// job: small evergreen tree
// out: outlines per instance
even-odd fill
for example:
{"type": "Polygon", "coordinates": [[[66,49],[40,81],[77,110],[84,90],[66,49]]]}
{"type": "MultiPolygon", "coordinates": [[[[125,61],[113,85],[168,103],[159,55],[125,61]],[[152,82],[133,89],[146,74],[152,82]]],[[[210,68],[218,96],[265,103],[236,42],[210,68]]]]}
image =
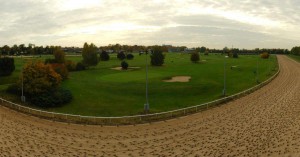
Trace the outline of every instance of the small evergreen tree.
{"type": "Polygon", "coordinates": [[[7,76],[11,75],[14,70],[15,70],[14,59],[15,58],[11,58],[5,57],[4,58],[0,58],[0,76],[7,76]]]}
{"type": "Polygon", "coordinates": [[[200,58],[200,57],[198,52],[195,52],[191,53],[191,55],[190,60],[195,63],[199,62],[200,58]]]}
{"type": "Polygon", "coordinates": [[[164,63],[165,56],[162,51],[159,47],[156,48],[155,46],[152,51],[152,53],[150,57],[151,59],[151,65],[154,66],[162,66],[164,63]]]}
{"type": "Polygon", "coordinates": [[[134,57],[134,55],[132,54],[127,54],[126,58],[129,60],[132,60],[134,57]]]}
{"type": "Polygon", "coordinates": [[[126,61],[122,61],[121,64],[121,66],[123,70],[127,70],[129,65],[128,64],[126,61]]]}
{"type": "Polygon", "coordinates": [[[117,58],[121,60],[124,60],[126,57],[125,53],[122,51],[117,54],[117,58]]]}
{"type": "Polygon", "coordinates": [[[108,61],[110,58],[109,54],[105,51],[102,51],[100,55],[100,60],[103,61],[108,61]]]}

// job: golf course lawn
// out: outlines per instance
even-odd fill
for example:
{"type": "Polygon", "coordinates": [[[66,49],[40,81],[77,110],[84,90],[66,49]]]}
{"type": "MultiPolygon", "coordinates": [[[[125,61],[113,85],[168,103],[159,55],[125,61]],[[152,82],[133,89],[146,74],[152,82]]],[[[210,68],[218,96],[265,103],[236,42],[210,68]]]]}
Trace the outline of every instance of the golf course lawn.
{"type": "MultiPolygon", "coordinates": [[[[261,82],[272,76],[277,70],[277,61],[276,56],[272,55],[269,59],[262,59],[255,55],[239,55],[239,59],[227,58],[219,54],[211,54],[207,56],[200,55],[201,62],[197,63],[191,63],[189,54],[173,53],[167,53],[164,66],[158,67],[149,66],[148,72],[149,82],[148,88],[149,96],[150,112],[161,112],[196,105],[217,99],[222,97],[222,91],[224,87],[224,61],[226,61],[226,89],[227,95],[231,95],[256,85],[256,69],[258,66],[258,80],[261,82]],[[175,76],[191,76],[190,82],[164,82],[163,80],[170,79],[175,76]]],[[[96,67],[92,67],[85,71],[73,72],[69,72],[69,79],[63,82],[62,86],[72,91],[74,97],[72,102],[61,107],[45,109],[43,110],[65,113],[95,116],[120,116],[142,114],[146,100],[145,95],[145,84],[146,70],[145,65],[146,55],[141,55],[135,54],[134,60],[126,60],[130,67],[138,67],[138,68],[126,70],[118,70],[110,69],[120,66],[121,61],[113,54],[110,61],[100,61],[96,67]]],[[[10,77],[0,77],[0,93],[19,103],[19,97],[7,95],[4,91],[8,84],[15,82],[18,78],[24,61],[20,58],[15,58],[16,70],[10,77]]],[[[76,57],[67,57],[68,60],[79,61],[83,59],[80,55],[76,57]]],[[[44,56],[36,60],[42,60],[53,56],[44,56]]],[[[147,63],[150,64],[150,56],[147,63]]]]}

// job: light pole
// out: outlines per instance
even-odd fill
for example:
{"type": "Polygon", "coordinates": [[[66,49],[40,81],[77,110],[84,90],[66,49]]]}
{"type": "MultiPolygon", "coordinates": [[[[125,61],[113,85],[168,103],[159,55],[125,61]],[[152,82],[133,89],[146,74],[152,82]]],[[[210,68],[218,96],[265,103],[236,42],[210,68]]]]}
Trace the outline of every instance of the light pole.
{"type": "MultiPolygon", "coordinates": [[[[24,102],[26,101],[26,99],[24,95],[24,78],[23,74],[24,76],[23,70],[24,70],[22,66],[22,92],[21,101],[24,102]]],[[[21,55],[22,63],[23,61],[23,65],[24,67],[23,55],[21,55]]]]}
{"type": "Polygon", "coordinates": [[[223,96],[226,96],[226,58],[228,58],[228,56],[225,56],[224,59],[224,85],[223,92],[223,96]]]}
{"type": "Polygon", "coordinates": [[[256,83],[259,83],[258,76],[258,67],[259,55],[259,51],[258,54],[256,67],[256,83]]]}
{"type": "Polygon", "coordinates": [[[146,54],[146,104],[144,104],[144,109],[145,113],[148,113],[149,112],[149,108],[148,95],[148,66],[147,57],[148,52],[150,52],[152,51],[150,50],[149,49],[147,53],[147,50],[145,56],[146,54]]]}

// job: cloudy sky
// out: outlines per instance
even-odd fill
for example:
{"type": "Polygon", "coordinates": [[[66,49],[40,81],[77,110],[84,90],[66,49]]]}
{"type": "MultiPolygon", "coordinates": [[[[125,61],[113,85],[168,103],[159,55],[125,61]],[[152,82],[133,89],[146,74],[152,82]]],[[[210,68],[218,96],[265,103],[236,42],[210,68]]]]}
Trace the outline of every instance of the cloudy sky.
{"type": "Polygon", "coordinates": [[[123,44],[153,45],[170,44],[180,46],[182,45],[190,47],[199,46],[205,46],[211,48],[220,48],[233,46],[239,48],[290,48],[294,46],[300,45],[300,0],[179,0],[1,0],[0,11],[0,46],[7,45],[32,43],[38,45],[82,46],[84,42],[93,42],[98,46],[118,43],[123,44]]]}

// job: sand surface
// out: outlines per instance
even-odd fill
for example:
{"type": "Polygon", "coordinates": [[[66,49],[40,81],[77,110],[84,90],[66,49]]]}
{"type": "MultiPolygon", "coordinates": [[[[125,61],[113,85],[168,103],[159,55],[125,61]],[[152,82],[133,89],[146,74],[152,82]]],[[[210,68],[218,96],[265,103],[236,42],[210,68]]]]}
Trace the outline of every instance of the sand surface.
{"type": "Polygon", "coordinates": [[[94,156],[197,156],[293,156],[300,156],[300,64],[295,62],[284,56],[277,56],[281,67],[281,72],[276,79],[269,84],[257,91],[249,95],[221,106],[196,114],[168,121],[134,126],[109,127],[77,125],[49,121],[29,116],[1,107],[0,108],[0,156],[94,156]]]}
{"type": "MultiPolygon", "coordinates": [[[[119,71],[123,70],[122,67],[115,67],[110,69],[115,70],[119,70],[119,71]]],[[[128,69],[140,69],[140,67],[128,67],[128,69]]]]}
{"type": "Polygon", "coordinates": [[[164,80],[164,82],[190,82],[188,81],[192,78],[189,76],[174,76],[176,77],[172,77],[172,78],[168,80],[164,80]]]}

